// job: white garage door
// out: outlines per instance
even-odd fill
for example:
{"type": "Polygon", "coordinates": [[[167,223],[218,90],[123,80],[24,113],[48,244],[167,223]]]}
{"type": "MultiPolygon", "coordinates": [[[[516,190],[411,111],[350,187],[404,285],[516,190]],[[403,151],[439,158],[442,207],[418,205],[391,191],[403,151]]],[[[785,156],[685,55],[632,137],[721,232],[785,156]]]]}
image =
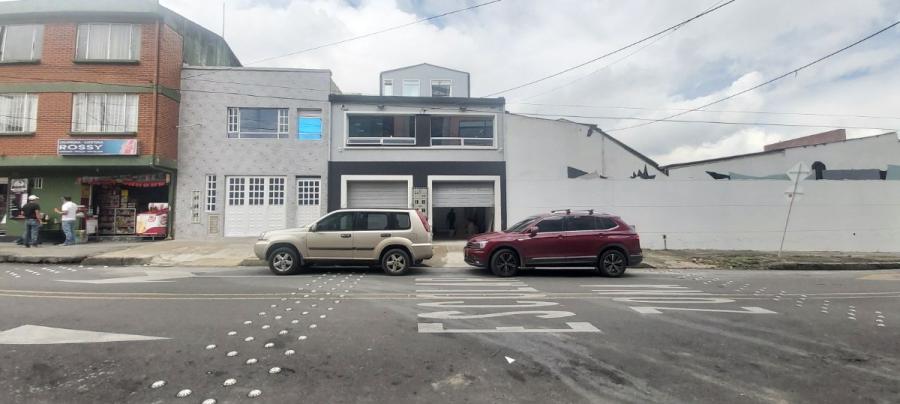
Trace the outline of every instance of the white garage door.
{"type": "Polygon", "coordinates": [[[226,237],[245,237],[256,236],[265,231],[286,228],[285,186],[286,182],[285,177],[237,176],[230,176],[226,178],[227,188],[227,198],[225,210],[225,226],[224,233],[226,237]]]}
{"type": "Polygon", "coordinates": [[[305,226],[314,222],[321,216],[321,200],[320,196],[321,186],[321,180],[317,178],[302,177],[297,179],[298,203],[297,209],[296,226],[301,227],[305,226]]]}
{"type": "Polygon", "coordinates": [[[432,204],[434,208],[443,207],[493,207],[495,198],[493,182],[434,182],[432,185],[432,204]]]}
{"type": "Polygon", "coordinates": [[[347,184],[347,208],[395,208],[404,209],[409,207],[409,196],[408,183],[404,181],[349,181],[347,184]]]}

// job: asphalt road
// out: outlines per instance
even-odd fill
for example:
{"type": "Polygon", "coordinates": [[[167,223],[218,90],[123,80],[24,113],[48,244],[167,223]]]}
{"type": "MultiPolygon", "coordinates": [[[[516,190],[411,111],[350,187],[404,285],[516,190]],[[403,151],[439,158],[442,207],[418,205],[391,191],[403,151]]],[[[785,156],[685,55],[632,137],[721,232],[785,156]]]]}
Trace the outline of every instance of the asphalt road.
{"type": "Polygon", "coordinates": [[[686,270],[631,270],[619,280],[600,277],[590,270],[533,270],[511,279],[499,279],[477,269],[420,269],[405,277],[389,277],[371,269],[314,269],[302,275],[276,278],[265,269],[126,268],[0,264],[0,401],[22,403],[174,402],[375,403],[435,402],[596,403],[900,403],[900,271],[798,272],[686,270]]]}

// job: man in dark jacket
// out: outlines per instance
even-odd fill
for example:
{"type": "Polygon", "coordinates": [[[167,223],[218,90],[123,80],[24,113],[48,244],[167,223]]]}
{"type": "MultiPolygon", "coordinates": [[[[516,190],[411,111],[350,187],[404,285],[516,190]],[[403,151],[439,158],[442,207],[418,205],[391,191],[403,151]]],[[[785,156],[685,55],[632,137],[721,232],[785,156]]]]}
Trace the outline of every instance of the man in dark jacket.
{"type": "Polygon", "coordinates": [[[35,195],[30,195],[28,198],[28,202],[23,206],[22,211],[25,221],[25,231],[23,237],[23,243],[26,247],[37,246],[38,240],[39,230],[42,224],[40,208],[38,203],[39,197],[35,195]]]}

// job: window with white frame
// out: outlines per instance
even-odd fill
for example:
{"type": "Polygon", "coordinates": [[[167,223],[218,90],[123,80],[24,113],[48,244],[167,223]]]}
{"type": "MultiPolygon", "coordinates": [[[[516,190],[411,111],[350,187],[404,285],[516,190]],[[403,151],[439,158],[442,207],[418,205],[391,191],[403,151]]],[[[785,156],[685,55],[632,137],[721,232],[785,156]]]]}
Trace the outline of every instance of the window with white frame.
{"type": "Polygon", "coordinates": [[[72,131],[82,133],[132,133],[137,132],[139,94],[76,93],[73,98],[72,131]]]}
{"type": "Polygon", "coordinates": [[[298,178],[298,196],[297,200],[299,206],[316,206],[320,205],[320,188],[321,180],[317,178],[298,178]]]}
{"type": "Polygon", "coordinates": [[[431,97],[452,97],[452,80],[431,80],[431,97]]]}
{"type": "Polygon", "coordinates": [[[494,146],[494,116],[489,116],[449,115],[451,116],[431,116],[430,124],[431,146],[466,146],[479,147],[494,146]]]}
{"type": "Polygon", "coordinates": [[[264,177],[249,177],[248,180],[248,205],[263,205],[265,200],[265,192],[266,182],[264,177]]]}
{"type": "Polygon", "coordinates": [[[283,177],[268,177],[268,205],[285,205],[285,185],[286,179],[283,177]]]}
{"type": "Polygon", "coordinates": [[[4,25],[0,27],[0,63],[5,62],[21,62],[36,61],[41,59],[44,25],[4,25]]]}
{"type": "Polygon", "coordinates": [[[30,133],[36,131],[37,109],[38,96],[35,94],[19,93],[6,93],[0,95],[0,133],[30,133]]]}
{"type": "Polygon", "coordinates": [[[382,92],[384,96],[393,96],[393,80],[391,79],[387,79],[383,80],[383,90],[382,92]]]}
{"type": "Polygon", "coordinates": [[[242,177],[228,177],[228,191],[227,198],[229,206],[245,205],[245,188],[246,178],[242,177]]]}
{"type": "Polygon", "coordinates": [[[206,199],[205,212],[212,212],[216,211],[217,205],[217,175],[206,175],[206,199]]]}
{"type": "Polygon", "coordinates": [[[420,96],[420,81],[416,79],[415,80],[409,79],[404,79],[403,81],[402,96],[420,96]]]}
{"type": "Polygon", "coordinates": [[[287,138],[289,129],[289,116],[288,109],[284,108],[259,108],[229,107],[227,111],[227,137],[232,138],[287,138]]]}
{"type": "Polygon", "coordinates": [[[141,25],[129,24],[91,23],[78,25],[76,51],[76,60],[85,61],[136,61],[140,59],[141,25]]]}
{"type": "Polygon", "coordinates": [[[408,146],[416,144],[415,127],[415,115],[362,114],[348,114],[347,119],[347,125],[348,129],[347,146],[408,146]]]}

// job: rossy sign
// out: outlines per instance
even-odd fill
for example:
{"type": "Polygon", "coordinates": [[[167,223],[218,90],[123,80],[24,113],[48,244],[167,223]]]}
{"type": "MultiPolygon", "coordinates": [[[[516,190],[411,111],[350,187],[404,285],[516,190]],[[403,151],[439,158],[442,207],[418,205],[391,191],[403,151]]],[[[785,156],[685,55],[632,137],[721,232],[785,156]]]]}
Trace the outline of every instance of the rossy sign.
{"type": "Polygon", "coordinates": [[[137,155],[137,139],[121,139],[79,140],[60,139],[58,142],[58,155],[137,155]]]}

